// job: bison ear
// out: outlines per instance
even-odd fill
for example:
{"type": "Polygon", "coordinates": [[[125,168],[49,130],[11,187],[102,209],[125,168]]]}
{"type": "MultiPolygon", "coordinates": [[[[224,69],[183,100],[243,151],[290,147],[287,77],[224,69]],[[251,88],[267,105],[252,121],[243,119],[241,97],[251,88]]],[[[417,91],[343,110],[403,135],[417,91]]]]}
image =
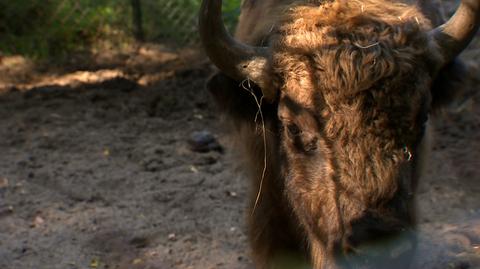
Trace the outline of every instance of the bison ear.
{"type": "MultiPolygon", "coordinates": [[[[206,87],[212,95],[220,111],[234,120],[246,120],[253,123],[259,109],[255,99],[260,100],[262,95],[262,90],[252,82],[248,86],[243,86],[223,73],[222,72],[218,72],[208,79],[206,87]]],[[[265,117],[269,117],[272,111],[276,105],[265,102],[262,102],[262,110],[265,117]]]]}
{"type": "Polygon", "coordinates": [[[473,87],[470,87],[471,79],[470,73],[471,71],[465,63],[458,59],[454,59],[453,61],[441,69],[434,81],[432,85],[432,107],[434,112],[444,108],[456,110],[458,109],[474,94],[473,87]]]}

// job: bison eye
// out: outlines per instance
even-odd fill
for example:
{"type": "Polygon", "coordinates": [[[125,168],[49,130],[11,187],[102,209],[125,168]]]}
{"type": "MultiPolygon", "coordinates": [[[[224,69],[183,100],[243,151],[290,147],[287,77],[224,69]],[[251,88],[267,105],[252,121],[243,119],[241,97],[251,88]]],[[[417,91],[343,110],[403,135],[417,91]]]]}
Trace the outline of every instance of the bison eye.
{"type": "Polygon", "coordinates": [[[293,136],[297,136],[301,134],[302,131],[299,128],[296,124],[288,124],[287,127],[288,133],[293,136]]]}

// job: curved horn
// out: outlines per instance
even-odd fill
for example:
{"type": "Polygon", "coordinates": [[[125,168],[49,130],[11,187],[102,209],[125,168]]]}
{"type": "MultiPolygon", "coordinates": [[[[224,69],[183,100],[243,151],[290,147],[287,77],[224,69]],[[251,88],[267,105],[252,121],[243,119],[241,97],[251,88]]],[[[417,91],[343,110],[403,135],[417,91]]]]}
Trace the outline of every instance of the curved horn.
{"type": "Polygon", "coordinates": [[[203,0],[202,3],[199,16],[199,31],[201,40],[208,56],[217,67],[227,75],[236,80],[241,81],[246,79],[250,79],[261,87],[263,93],[267,100],[272,100],[276,97],[273,92],[268,92],[267,79],[265,75],[268,56],[268,49],[263,47],[256,47],[247,45],[237,41],[229,35],[223,24],[221,14],[222,0],[203,0]]]}
{"type": "Polygon", "coordinates": [[[453,60],[459,53],[465,49],[474,36],[480,25],[480,0],[463,0],[453,16],[444,24],[432,30],[433,36],[439,46],[444,57],[445,64],[453,60]]]}

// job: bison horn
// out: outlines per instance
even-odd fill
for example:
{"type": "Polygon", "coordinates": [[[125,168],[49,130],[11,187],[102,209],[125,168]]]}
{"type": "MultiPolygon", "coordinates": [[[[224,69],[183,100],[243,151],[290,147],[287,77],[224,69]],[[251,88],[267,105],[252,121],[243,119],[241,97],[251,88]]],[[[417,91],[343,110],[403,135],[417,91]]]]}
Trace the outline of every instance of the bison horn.
{"type": "Polygon", "coordinates": [[[433,30],[432,31],[433,36],[439,47],[444,58],[444,63],[447,63],[453,60],[461,51],[465,49],[474,36],[480,25],[480,0],[463,0],[455,13],[447,22],[433,30]]]}
{"type": "Polygon", "coordinates": [[[271,91],[267,81],[266,70],[268,55],[268,49],[264,47],[254,47],[237,41],[229,35],[223,24],[221,14],[222,0],[204,0],[202,3],[199,16],[199,31],[201,40],[208,56],[215,65],[223,72],[230,77],[238,81],[243,81],[246,79],[250,79],[258,85],[262,90],[263,94],[266,99],[272,101],[275,97],[275,92],[271,91]]]}

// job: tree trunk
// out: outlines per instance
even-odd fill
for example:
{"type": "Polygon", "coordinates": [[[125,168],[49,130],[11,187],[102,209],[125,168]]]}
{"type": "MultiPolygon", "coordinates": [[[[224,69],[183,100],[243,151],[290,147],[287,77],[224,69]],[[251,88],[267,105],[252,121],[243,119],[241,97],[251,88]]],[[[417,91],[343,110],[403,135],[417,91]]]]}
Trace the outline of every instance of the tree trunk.
{"type": "Polygon", "coordinates": [[[133,33],[136,40],[142,42],[145,40],[143,29],[142,20],[142,16],[141,1],[139,0],[131,0],[132,11],[133,29],[133,33]]]}

